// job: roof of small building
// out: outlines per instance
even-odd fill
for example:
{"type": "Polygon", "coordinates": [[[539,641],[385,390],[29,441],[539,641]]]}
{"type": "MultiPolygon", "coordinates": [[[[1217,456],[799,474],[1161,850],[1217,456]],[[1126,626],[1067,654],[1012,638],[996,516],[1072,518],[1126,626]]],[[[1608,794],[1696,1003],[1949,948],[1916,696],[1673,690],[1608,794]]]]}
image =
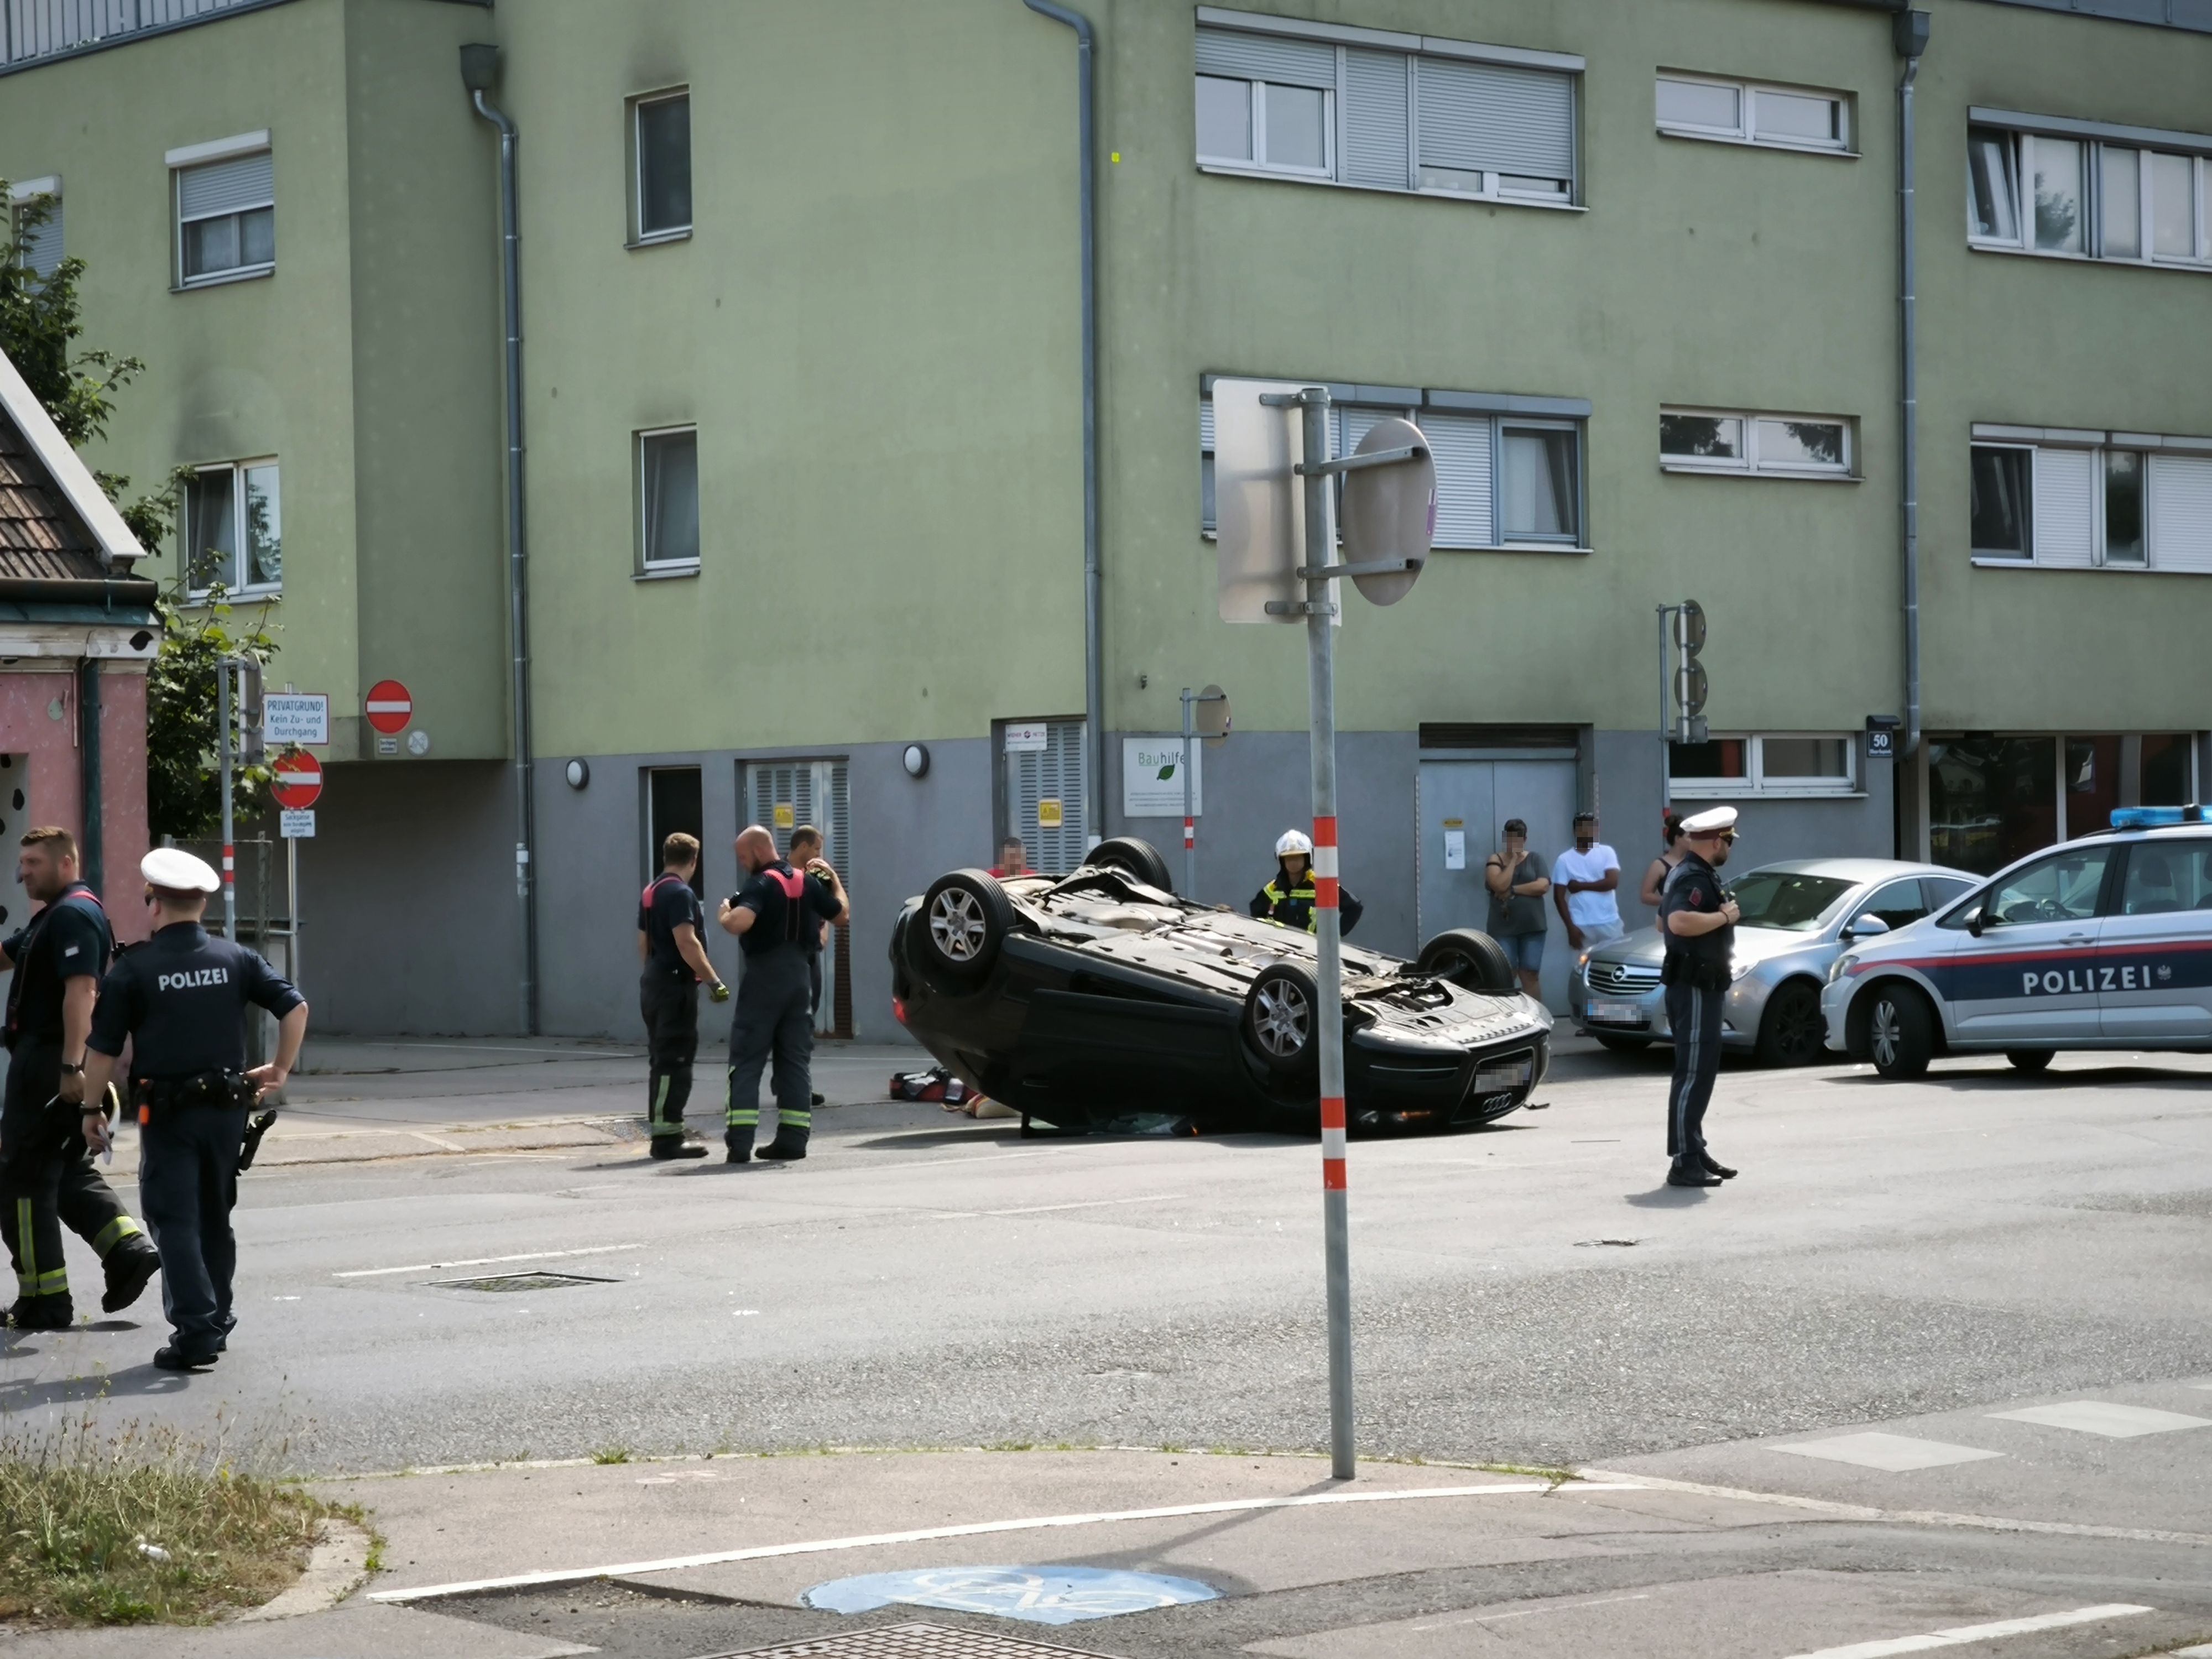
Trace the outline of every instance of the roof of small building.
{"type": "Polygon", "coordinates": [[[133,562],[145,555],[90,472],[68,444],[6,355],[0,352],[0,580],[70,582],[133,580],[133,562]]]}

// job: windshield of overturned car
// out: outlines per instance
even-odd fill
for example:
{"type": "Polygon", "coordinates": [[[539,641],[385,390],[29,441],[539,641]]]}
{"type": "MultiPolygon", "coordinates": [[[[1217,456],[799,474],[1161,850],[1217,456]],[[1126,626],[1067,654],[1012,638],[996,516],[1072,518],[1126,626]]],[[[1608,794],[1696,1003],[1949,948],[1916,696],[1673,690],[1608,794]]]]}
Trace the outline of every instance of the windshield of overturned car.
{"type": "Polygon", "coordinates": [[[1852,884],[1835,878],[1780,871],[1765,871],[1749,873],[1732,889],[1744,926],[1789,931],[1814,931],[1820,926],[1824,915],[1850,890],[1852,884]]]}

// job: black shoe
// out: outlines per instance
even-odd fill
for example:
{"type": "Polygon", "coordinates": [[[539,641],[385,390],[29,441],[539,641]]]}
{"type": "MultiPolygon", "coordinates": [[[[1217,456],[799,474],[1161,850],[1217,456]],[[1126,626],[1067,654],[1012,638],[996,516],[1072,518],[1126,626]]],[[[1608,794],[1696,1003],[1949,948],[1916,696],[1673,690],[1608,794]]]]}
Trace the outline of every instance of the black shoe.
{"type": "Polygon", "coordinates": [[[8,1322],[13,1328],[27,1331],[50,1331],[66,1330],[73,1325],[75,1318],[72,1302],[65,1295],[20,1299],[10,1310],[8,1322]]]}
{"type": "Polygon", "coordinates": [[[708,1155],[705,1146],[679,1140],[671,1137],[655,1137],[652,1144],[650,1156],[658,1160],[674,1160],[702,1158],[708,1155]]]}
{"type": "Polygon", "coordinates": [[[149,1246],[134,1249],[116,1249],[104,1264],[106,1285],[101,1304],[103,1311],[112,1314],[130,1306],[143,1291],[160,1267],[158,1252],[149,1246]]]}
{"type": "Polygon", "coordinates": [[[826,1104],[826,1097],[819,1092],[811,1092],[811,1104],[818,1107],[826,1104]]]}
{"type": "Polygon", "coordinates": [[[152,1363],[157,1369],[171,1371],[193,1371],[214,1365],[218,1356],[213,1352],[204,1356],[187,1356],[173,1346],[165,1346],[155,1352],[152,1363]]]}
{"type": "Polygon", "coordinates": [[[752,1161],[753,1152],[749,1149],[742,1150],[733,1147],[726,1148],[725,1162],[729,1164],[743,1164],[752,1161]]]}
{"type": "Polygon", "coordinates": [[[793,1146],[784,1143],[779,1139],[759,1150],[756,1156],[763,1160],[775,1161],[798,1161],[808,1156],[804,1144],[793,1146]]]}
{"type": "Polygon", "coordinates": [[[1734,1178],[1740,1173],[1736,1170],[1722,1164],[1713,1158],[1709,1151],[1701,1150],[1699,1156],[1704,1171],[1724,1181],[1734,1178]]]}
{"type": "Polygon", "coordinates": [[[1677,1160],[1671,1167],[1665,1183],[1670,1186],[1687,1188],[1710,1188],[1722,1185],[1722,1177],[1677,1160]]]}

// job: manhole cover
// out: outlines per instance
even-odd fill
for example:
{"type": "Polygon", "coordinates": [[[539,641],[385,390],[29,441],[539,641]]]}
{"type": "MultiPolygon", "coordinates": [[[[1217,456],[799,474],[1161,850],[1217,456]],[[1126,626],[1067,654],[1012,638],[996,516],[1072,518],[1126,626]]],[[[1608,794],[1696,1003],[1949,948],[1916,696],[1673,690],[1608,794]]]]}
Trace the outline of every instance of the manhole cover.
{"type": "Polygon", "coordinates": [[[850,1614],[871,1612],[894,1603],[994,1616],[1040,1624],[1061,1625],[1215,1599],[1220,1592],[1197,1580],[1145,1572],[1064,1565],[1036,1566],[988,1565],[902,1571],[833,1580],[811,1588],[801,1597],[802,1605],[819,1610],[850,1614]]]}
{"type": "Polygon", "coordinates": [[[844,1633],[788,1644],[712,1656],[708,1659],[1101,1659],[1101,1656],[985,1632],[917,1623],[844,1633]]]}
{"type": "Polygon", "coordinates": [[[453,1288],[489,1292],[510,1292],[564,1288],[572,1286],[621,1282],[613,1279],[541,1271],[429,1282],[436,1288],[453,1288]]]}

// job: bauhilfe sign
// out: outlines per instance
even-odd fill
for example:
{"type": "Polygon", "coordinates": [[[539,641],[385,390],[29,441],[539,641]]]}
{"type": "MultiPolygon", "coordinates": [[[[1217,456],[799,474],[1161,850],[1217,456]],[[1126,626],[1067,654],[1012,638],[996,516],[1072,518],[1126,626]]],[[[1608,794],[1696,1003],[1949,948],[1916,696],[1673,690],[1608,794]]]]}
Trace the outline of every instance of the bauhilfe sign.
{"type": "MultiPolygon", "coordinates": [[[[1122,810],[1124,816],[1134,817],[1182,817],[1185,809],[1182,738],[1172,735],[1163,738],[1124,738],[1122,763],[1122,810]]],[[[1193,817],[1202,813],[1202,768],[1198,763],[1199,744],[1191,744],[1190,805],[1193,817]]]]}

